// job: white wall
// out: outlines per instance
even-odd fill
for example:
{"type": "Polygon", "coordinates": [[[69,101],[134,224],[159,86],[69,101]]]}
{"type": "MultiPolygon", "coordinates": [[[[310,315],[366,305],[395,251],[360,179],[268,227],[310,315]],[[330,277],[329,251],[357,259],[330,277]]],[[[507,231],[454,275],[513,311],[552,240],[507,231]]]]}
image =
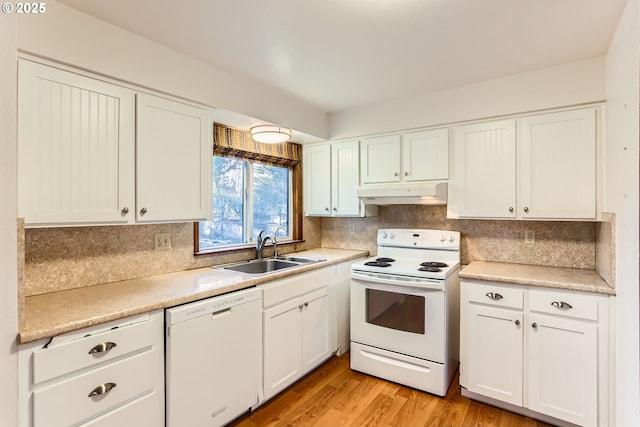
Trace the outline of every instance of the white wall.
{"type": "Polygon", "coordinates": [[[222,71],[196,59],[158,44],[54,1],[49,0],[46,13],[38,16],[20,16],[18,23],[18,47],[20,51],[30,53],[146,87],[214,107],[221,108],[262,120],[290,127],[301,132],[323,138],[327,138],[327,115],[311,105],[282,92],[245,78],[222,71]]]}
{"type": "Polygon", "coordinates": [[[331,139],[342,138],[452,123],[461,121],[487,118],[504,115],[600,101],[605,100],[605,57],[598,57],[591,59],[505,77],[442,91],[406,97],[331,114],[329,116],[331,139]]]}
{"type": "Polygon", "coordinates": [[[639,0],[629,0],[609,49],[607,57],[607,106],[605,151],[604,210],[616,213],[616,251],[615,364],[615,374],[616,426],[640,426],[639,323],[639,272],[638,265],[639,243],[639,167],[639,72],[639,45],[640,39],[639,0]]]}
{"type": "Polygon", "coordinates": [[[17,319],[17,238],[16,155],[17,151],[16,134],[16,15],[4,15],[0,16],[0,89],[0,150],[0,199],[2,203],[0,210],[0,235],[2,239],[0,247],[0,424],[7,426],[17,426],[17,359],[15,342],[18,330],[17,319]]]}

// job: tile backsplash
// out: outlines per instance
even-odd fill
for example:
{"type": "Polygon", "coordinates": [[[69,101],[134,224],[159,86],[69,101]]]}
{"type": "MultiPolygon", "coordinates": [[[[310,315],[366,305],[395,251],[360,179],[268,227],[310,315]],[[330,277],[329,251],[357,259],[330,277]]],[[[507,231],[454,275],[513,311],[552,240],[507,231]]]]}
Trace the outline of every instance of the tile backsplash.
{"type": "Polygon", "coordinates": [[[463,265],[478,260],[588,269],[596,269],[596,223],[592,222],[511,221],[446,219],[446,206],[380,206],[378,217],[364,218],[324,218],[322,225],[322,244],[327,247],[361,249],[366,249],[372,253],[376,253],[376,231],[381,228],[421,228],[461,231],[461,258],[463,265]],[[524,242],[525,230],[535,231],[535,243],[528,245],[524,242]]]}
{"type": "MultiPolygon", "coordinates": [[[[175,223],[149,225],[24,229],[24,274],[19,294],[26,296],[63,290],[250,259],[256,255],[253,249],[202,256],[193,256],[193,223],[175,223]],[[171,233],[172,249],[153,250],[153,236],[158,233],[171,233]]],[[[592,269],[596,269],[596,242],[611,239],[610,224],[589,222],[504,221],[447,219],[445,206],[380,206],[378,217],[367,218],[323,218],[305,217],[303,222],[304,242],[282,248],[287,252],[323,247],[367,250],[375,255],[376,250],[376,231],[381,228],[424,228],[461,231],[461,257],[463,265],[478,260],[592,269]],[[524,241],[525,230],[535,231],[535,244],[527,245],[524,241]]],[[[268,247],[264,255],[271,255],[268,247]]],[[[601,261],[598,265],[612,265],[601,261]]],[[[598,251],[606,256],[607,251],[598,251]]]]}
{"type": "MultiPolygon", "coordinates": [[[[194,256],[193,223],[172,223],[147,225],[25,229],[24,234],[25,276],[21,286],[23,294],[27,296],[112,282],[251,259],[255,257],[255,249],[194,256]],[[169,233],[171,237],[171,249],[154,250],[153,236],[158,233],[169,233]]],[[[321,220],[317,218],[305,218],[303,225],[305,242],[282,246],[283,253],[321,246],[321,220]]],[[[266,247],[265,255],[271,254],[271,249],[266,247]]]]}

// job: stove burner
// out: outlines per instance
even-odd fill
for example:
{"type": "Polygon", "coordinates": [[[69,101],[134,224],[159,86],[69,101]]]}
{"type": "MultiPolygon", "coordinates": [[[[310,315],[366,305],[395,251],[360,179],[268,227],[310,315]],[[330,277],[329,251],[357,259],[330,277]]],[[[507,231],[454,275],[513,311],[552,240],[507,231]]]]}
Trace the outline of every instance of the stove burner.
{"type": "Polygon", "coordinates": [[[441,269],[437,267],[428,266],[426,267],[421,267],[417,270],[419,271],[426,272],[434,272],[434,273],[443,271],[441,269]]]}
{"type": "Polygon", "coordinates": [[[375,261],[368,261],[370,262],[365,262],[364,266],[365,265],[367,266],[382,267],[390,267],[391,265],[391,264],[387,262],[375,261]]]}
{"type": "Polygon", "coordinates": [[[390,258],[386,257],[379,257],[381,258],[377,258],[375,261],[384,263],[388,263],[395,262],[395,259],[390,258]]]}
{"type": "MultiPolygon", "coordinates": [[[[425,267],[430,267],[439,268],[448,267],[448,264],[441,262],[424,262],[420,264],[420,266],[425,267]]],[[[427,270],[420,270],[423,271],[429,271],[427,270]]]]}

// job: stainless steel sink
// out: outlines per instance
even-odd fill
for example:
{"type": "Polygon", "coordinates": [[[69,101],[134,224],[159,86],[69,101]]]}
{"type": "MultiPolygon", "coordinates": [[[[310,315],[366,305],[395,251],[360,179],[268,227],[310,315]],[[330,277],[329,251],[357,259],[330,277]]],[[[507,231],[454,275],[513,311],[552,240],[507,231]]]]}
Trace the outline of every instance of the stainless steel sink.
{"type": "Polygon", "coordinates": [[[326,261],[326,259],[315,258],[311,258],[295,256],[281,256],[275,259],[280,260],[281,260],[294,262],[303,264],[310,263],[314,263],[324,261],[326,261]]]}
{"type": "Polygon", "coordinates": [[[257,275],[264,274],[284,269],[295,267],[300,265],[300,263],[282,260],[270,259],[266,259],[262,260],[257,260],[225,267],[222,268],[244,273],[257,275]]]}

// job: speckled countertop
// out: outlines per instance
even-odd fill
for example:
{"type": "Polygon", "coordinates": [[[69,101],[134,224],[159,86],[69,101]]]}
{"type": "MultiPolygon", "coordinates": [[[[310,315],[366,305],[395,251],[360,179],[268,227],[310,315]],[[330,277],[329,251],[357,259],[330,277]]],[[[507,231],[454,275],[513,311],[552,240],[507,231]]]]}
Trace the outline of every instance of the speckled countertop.
{"type": "Polygon", "coordinates": [[[474,279],[554,288],[615,295],[615,289],[610,287],[595,270],[588,270],[569,268],[541,266],[481,261],[476,261],[463,268],[458,275],[463,279],[474,279]]]}
{"type": "Polygon", "coordinates": [[[19,332],[19,343],[25,343],[142,313],[173,306],[253,286],[258,284],[368,255],[367,251],[321,248],[296,253],[296,255],[326,259],[325,261],[257,277],[209,267],[136,279],[32,296],[25,298],[24,327],[19,332]]]}

